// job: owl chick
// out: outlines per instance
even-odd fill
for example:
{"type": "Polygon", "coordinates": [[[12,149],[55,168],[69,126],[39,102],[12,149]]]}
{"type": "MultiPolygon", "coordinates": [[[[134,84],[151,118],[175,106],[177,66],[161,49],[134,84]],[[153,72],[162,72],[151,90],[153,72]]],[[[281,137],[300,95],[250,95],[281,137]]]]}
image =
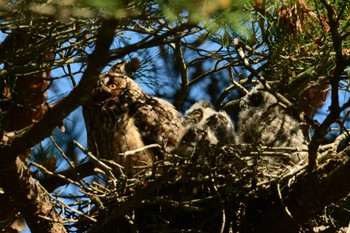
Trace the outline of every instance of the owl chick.
{"type": "Polygon", "coordinates": [[[210,133],[215,137],[217,142],[211,144],[215,144],[218,142],[225,144],[235,143],[236,138],[235,133],[234,126],[230,118],[226,112],[222,111],[217,112],[211,104],[208,101],[202,100],[192,105],[190,109],[186,111],[185,115],[182,118],[182,123],[188,128],[194,125],[200,128],[211,131],[210,133]]]}
{"type": "Polygon", "coordinates": [[[200,146],[200,142],[203,142],[211,144],[217,144],[218,142],[216,137],[212,132],[207,126],[202,126],[192,125],[186,129],[184,134],[180,140],[178,145],[175,151],[176,154],[186,157],[193,157],[193,154],[197,148],[198,147],[200,146]]]}
{"type": "MultiPolygon", "coordinates": [[[[277,100],[273,95],[264,90],[262,85],[258,84],[245,96],[241,100],[240,104],[242,109],[239,115],[239,139],[240,143],[257,143],[265,146],[274,147],[295,147],[301,149],[306,149],[307,147],[304,143],[304,138],[299,122],[289,115],[288,115],[287,111],[278,105],[277,100]]],[[[286,160],[296,163],[302,159],[300,153],[294,153],[286,160]]],[[[276,160],[282,159],[281,157],[276,160]]]]}
{"type": "Polygon", "coordinates": [[[83,114],[86,124],[89,150],[100,159],[112,160],[124,166],[126,174],[130,177],[134,176],[138,171],[134,166],[151,166],[155,156],[162,158],[162,152],[158,149],[142,149],[144,146],[156,143],[160,145],[162,149],[169,152],[176,146],[180,137],[183,133],[183,128],[178,111],[167,101],[151,96],[144,92],[136,82],[125,75],[124,70],[125,62],[120,62],[115,65],[106,73],[101,75],[93,92],[92,101],[83,107],[83,114]],[[137,152],[125,156],[125,152],[138,150],[137,152]]]}

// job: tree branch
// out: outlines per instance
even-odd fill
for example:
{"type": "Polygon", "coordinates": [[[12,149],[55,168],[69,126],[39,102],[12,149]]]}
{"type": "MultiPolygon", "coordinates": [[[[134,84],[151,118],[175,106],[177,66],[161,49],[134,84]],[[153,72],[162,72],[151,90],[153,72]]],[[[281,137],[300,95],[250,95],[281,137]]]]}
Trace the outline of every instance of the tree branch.
{"type": "Polygon", "coordinates": [[[181,77],[181,88],[178,93],[177,97],[175,101],[175,105],[176,109],[181,109],[189,89],[189,84],[188,86],[189,81],[188,74],[187,66],[183,55],[181,44],[181,39],[178,39],[175,43],[176,64],[178,67],[181,77]]]}
{"type": "Polygon", "coordinates": [[[328,163],[311,173],[305,172],[297,177],[297,181],[292,186],[283,188],[282,191],[277,189],[278,183],[272,186],[272,190],[263,190],[264,194],[260,193],[259,198],[255,199],[248,204],[249,207],[246,214],[242,232],[250,232],[255,229],[255,232],[299,232],[300,226],[305,223],[316,214],[332,203],[336,202],[342,198],[346,197],[350,191],[350,181],[348,178],[350,174],[350,160],[343,158],[348,158],[350,153],[350,148],[348,148],[337,155],[335,159],[329,161],[328,163]],[[246,227],[247,231],[244,230],[246,227]]]}
{"type": "Polygon", "coordinates": [[[63,225],[59,223],[59,217],[57,213],[53,211],[54,207],[44,194],[46,194],[31,176],[28,168],[17,156],[22,153],[25,149],[30,148],[52,133],[52,131],[62,120],[66,116],[80,105],[88,101],[91,92],[103,68],[109,60],[109,49],[114,37],[114,31],[116,27],[116,20],[105,20],[102,24],[97,37],[96,46],[94,52],[89,56],[87,69],[84,73],[80,83],[68,96],[58,103],[43,116],[38,122],[16,134],[14,137],[6,141],[2,140],[0,144],[0,185],[4,188],[5,192],[11,196],[15,203],[17,208],[21,211],[26,219],[27,223],[33,232],[65,232],[63,225]]]}
{"type": "Polygon", "coordinates": [[[78,181],[85,177],[96,174],[94,172],[95,165],[90,161],[88,161],[88,162],[77,165],[74,169],[70,168],[56,174],[56,172],[52,175],[45,174],[48,176],[37,178],[42,186],[49,192],[53,191],[57,188],[68,183],[68,179],[75,181],[78,181]]]}
{"type": "Polygon", "coordinates": [[[348,195],[350,191],[350,180],[348,178],[350,174],[350,160],[344,158],[349,158],[350,152],[350,148],[348,148],[337,155],[335,159],[331,160],[325,165],[318,169],[315,173],[309,174],[304,177],[300,177],[300,181],[293,186],[288,194],[288,196],[285,201],[286,205],[288,205],[290,210],[293,214],[294,218],[299,222],[304,222],[310,219],[317,212],[321,210],[326,206],[330,204],[338,201],[348,195]]]}
{"type": "Polygon", "coordinates": [[[315,128],[314,134],[310,142],[309,147],[309,168],[310,170],[314,169],[317,165],[317,152],[320,145],[324,137],[327,133],[330,126],[339,116],[342,110],[339,105],[339,83],[341,79],[341,75],[346,67],[345,62],[342,51],[342,44],[341,37],[339,33],[339,23],[334,8],[330,5],[325,0],[321,0],[322,4],[324,5],[327,10],[328,18],[328,23],[330,27],[330,30],[332,37],[333,48],[336,53],[336,57],[335,62],[336,62],[336,66],[333,71],[332,77],[330,79],[330,84],[332,89],[331,100],[330,112],[325,119],[321,125],[315,128]]]}

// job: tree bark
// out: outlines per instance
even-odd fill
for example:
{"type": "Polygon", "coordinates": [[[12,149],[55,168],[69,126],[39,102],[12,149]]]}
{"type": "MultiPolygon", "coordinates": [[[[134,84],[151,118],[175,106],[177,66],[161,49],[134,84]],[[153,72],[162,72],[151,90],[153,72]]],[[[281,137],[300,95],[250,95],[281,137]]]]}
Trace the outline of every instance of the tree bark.
{"type": "Polygon", "coordinates": [[[29,170],[18,156],[51,134],[52,130],[71,112],[81,104],[85,102],[89,99],[89,94],[93,88],[99,75],[103,68],[109,60],[109,49],[114,37],[114,31],[116,27],[116,20],[104,20],[97,36],[96,46],[94,52],[88,57],[88,65],[80,83],[69,95],[46,112],[40,120],[22,132],[7,140],[0,141],[0,186],[4,188],[5,193],[11,196],[16,206],[26,218],[27,223],[33,232],[66,232],[63,226],[59,221],[59,216],[55,211],[55,207],[49,200],[46,194],[46,190],[39,186],[31,176],[29,170]]]}
{"type": "Polygon", "coordinates": [[[338,158],[329,160],[327,164],[313,171],[297,177],[298,181],[290,187],[286,186],[280,189],[278,184],[273,185],[270,190],[264,190],[264,193],[257,198],[247,204],[246,214],[242,226],[242,232],[300,232],[301,226],[322,210],[326,206],[339,200],[347,196],[350,191],[350,181],[348,178],[350,175],[350,160],[348,159],[350,154],[350,148],[348,148],[336,156],[338,158]],[[280,195],[277,193],[281,190],[280,195]]]}
{"type": "Polygon", "coordinates": [[[62,224],[59,223],[60,217],[56,212],[53,204],[49,200],[45,190],[39,185],[36,182],[31,176],[28,168],[18,156],[15,161],[7,162],[5,167],[1,165],[0,170],[1,184],[6,193],[10,194],[12,199],[13,199],[17,209],[19,209],[24,217],[32,232],[66,232],[62,224]],[[50,219],[42,218],[41,216],[44,216],[50,219]]]}

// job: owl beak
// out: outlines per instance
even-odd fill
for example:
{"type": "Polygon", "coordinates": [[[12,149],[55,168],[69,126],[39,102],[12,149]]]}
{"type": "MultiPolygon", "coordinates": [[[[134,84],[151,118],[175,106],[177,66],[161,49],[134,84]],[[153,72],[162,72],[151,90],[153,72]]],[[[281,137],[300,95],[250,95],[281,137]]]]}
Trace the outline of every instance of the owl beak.
{"type": "Polygon", "coordinates": [[[242,99],[239,101],[239,105],[240,109],[244,109],[248,108],[248,104],[246,100],[242,99]]]}
{"type": "Polygon", "coordinates": [[[112,97],[112,93],[111,90],[104,86],[99,90],[94,93],[94,99],[93,97],[94,102],[99,103],[100,103],[112,97]]]}

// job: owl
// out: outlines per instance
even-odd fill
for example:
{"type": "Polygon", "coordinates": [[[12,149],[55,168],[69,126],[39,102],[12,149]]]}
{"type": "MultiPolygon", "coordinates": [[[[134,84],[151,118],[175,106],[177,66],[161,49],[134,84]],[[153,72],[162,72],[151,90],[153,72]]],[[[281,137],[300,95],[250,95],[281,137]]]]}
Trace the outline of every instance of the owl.
{"type": "Polygon", "coordinates": [[[184,126],[188,128],[192,126],[196,126],[206,130],[209,130],[211,134],[215,137],[217,142],[224,144],[231,144],[236,142],[236,136],[234,126],[230,118],[226,112],[222,111],[216,111],[212,105],[208,101],[202,100],[193,105],[190,109],[186,111],[185,115],[182,118],[182,122],[184,126]]]}
{"type": "Polygon", "coordinates": [[[206,126],[199,126],[193,125],[185,129],[185,133],[184,134],[181,138],[178,144],[178,145],[174,151],[174,153],[178,155],[183,156],[186,158],[192,158],[195,151],[195,150],[199,148],[201,144],[199,143],[204,142],[210,144],[217,144],[218,142],[217,138],[216,137],[210,129],[206,126]]]}
{"type": "Polygon", "coordinates": [[[184,135],[181,138],[177,147],[175,151],[176,154],[186,157],[192,157],[195,150],[198,146],[200,142],[205,142],[211,144],[216,144],[220,143],[225,144],[235,143],[235,135],[234,126],[229,116],[225,112],[221,111],[217,112],[209,102],[204,100],[202,100],[192,105],[190,109],[186,111],[185,115],[181,119],[185,129],[184,135]]]}
{"type": "Polygon", "coordinates": [[[113,66],[108,72],[101,75],[92,94],[92,100],[82,108],[87,131],[88,143],[89,150],[100,159],[112,160],[123,166],[127,176],[132,177],[139,173],[137,167],[150,167],[156,157],[163,159],[161,150],[170,152],[177,144],[183,132],[183,126],[181,122],[180,115],[173,105],[166,101],[149,95],[133,80],[124,74],[124,69],[126,62],[120,62],[113,66]],[[162,149],[142,149],[147,145],[157,143],[162,149]],[[138,150],[138,152],[126,154],[124,152],[138,150]]]}
{"type": "MultiPolygon", "coordinates": [[[[307,147],[304,142],[304,137],[298,121],[288,114],[287,110],[279,106],[276,98],[271,94],[263,89],[262,85],[258,84],[245,96],[241,99],[240,104],[241,110],[238,116],[239,118],[239,132],[238,134],[240,143],[253,143],[271,147],[295,147],[299,149],[306,149],[307,147]]],[[[296,163],[303,159],[301,153],[293,153],[290,157],[285,159],[280,157],[273,160],[281,160],[281,162],[289,162],[296,163]]]]}

